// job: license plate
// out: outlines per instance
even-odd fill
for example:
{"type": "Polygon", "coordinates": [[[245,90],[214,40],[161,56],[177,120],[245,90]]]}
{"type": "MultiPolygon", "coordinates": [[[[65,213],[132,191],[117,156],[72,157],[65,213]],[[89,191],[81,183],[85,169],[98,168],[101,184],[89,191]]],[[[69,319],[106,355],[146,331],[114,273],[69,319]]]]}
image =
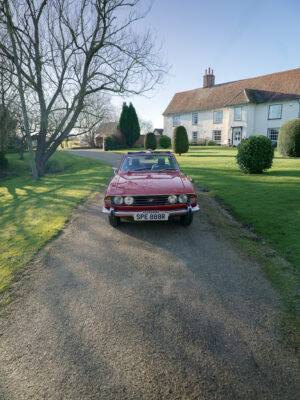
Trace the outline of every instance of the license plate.
{"type": "Polygon", "coordinates": [[[166,212],[160,212],[156,211],[150,212],[152,211],[146,212],[138,212],[134,214],[134,220],[137,221],[164,221],[168,220],[169,214],[166,212]]]}

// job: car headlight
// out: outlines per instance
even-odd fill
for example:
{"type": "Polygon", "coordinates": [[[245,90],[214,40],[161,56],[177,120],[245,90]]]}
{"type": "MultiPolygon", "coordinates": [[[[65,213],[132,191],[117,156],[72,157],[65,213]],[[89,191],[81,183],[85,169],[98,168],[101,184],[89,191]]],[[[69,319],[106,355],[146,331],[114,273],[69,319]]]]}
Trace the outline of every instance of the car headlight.
{"type": "Polygon", "coordinates": [[[120,196],[115,196],[113,199],[114,204],[121,205],[123,202],[123,198],[120,196]]]}
{"type": "Polygon", "coordinates": [[[180,194],[178,197],[179,204],[180,203],[187,203],[188,199],[186,194],[180,194]]]}
{"type": "Polygon", "coordinates": [[[134,198],[131,196],[126,196],[124,199],[124,203],[127,205],[132,205],[134,201],[134,198]]]}
{"type": "Polygon", "coordinates": [[[170,195],[168,198],[168,202],[171,204],[173,204],[177,202],[177,196],[175,195],[170,195]]]}

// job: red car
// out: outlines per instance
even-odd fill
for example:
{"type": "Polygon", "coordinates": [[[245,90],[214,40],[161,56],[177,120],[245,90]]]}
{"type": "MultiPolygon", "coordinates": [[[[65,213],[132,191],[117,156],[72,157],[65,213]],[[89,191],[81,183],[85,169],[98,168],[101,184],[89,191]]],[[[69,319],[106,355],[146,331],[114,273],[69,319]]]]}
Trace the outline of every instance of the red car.
{"type": "Polygon", "coordinates": [[[122,159],[119,169],[115,169],[115,175],[109,185],[105,194],[103,212],[108,214],[110,224],[115,227],[119,225],[121,218],[133,219],[136,221],[165,221],[178,216],[182,225],[191,225],[193,218],[193,214],[200,210],[197,201],[197,194],[190,180],[180,170],[175,157],[171,152],[163,151],[144,151],[142,152],[128,152],[122,159]]]}

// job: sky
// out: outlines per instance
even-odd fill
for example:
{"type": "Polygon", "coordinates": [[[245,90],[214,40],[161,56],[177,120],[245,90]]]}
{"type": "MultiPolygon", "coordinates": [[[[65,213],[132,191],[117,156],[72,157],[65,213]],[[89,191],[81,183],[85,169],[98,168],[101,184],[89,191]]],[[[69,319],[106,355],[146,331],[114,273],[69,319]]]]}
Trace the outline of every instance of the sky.
{"type": "Polygon", "coordinates": [[[216,84],[270,73],[300,67],[300,0],[172,0],[154,0],[150,11],[143,21],[143,27],[151,29],[158,45],[162,45],[161,53],[169,66],[169,72],[164,78],[164,83],[145,96],[133,96],[126,98],[115,98],[114,103],[120,106],[124,100],[133,102],[139,116],[144,119],[152,121],[154,128],[163,128],[163,122],[162,113],[176,92],[202,87],[203,72],[209,67],[213,68],[216,76],[216,84]]]}

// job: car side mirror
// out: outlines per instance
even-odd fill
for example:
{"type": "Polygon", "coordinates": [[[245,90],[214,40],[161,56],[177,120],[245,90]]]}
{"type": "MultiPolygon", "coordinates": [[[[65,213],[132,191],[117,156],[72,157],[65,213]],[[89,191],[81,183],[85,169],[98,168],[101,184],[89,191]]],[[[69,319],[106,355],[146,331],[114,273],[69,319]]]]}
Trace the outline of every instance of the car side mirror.
{"type": "Polygon", "coordinates": [[[118,168],[114,167],[112,168],[113,170],[114,175],[116,175],[118,170],[118,168]]]}

